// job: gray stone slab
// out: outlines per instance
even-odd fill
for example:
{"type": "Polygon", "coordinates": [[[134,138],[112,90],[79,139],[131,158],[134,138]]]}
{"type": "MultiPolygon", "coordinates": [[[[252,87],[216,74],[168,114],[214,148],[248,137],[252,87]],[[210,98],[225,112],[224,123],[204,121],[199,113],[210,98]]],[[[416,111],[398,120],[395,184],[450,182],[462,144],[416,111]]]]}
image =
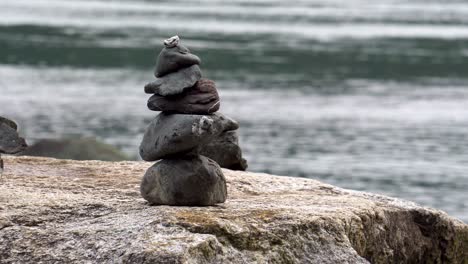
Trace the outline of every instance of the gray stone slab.
{"type": "Polygon", "coordinates": [[[218,111],[220,107],[220,99],[214,82],[207,79],[201,79],[191,88],[186,90],[180,94],[172,96],[163,96],[156,94],[149,99],[147,105],[150,110],[186,114],[209,114],[218,111]]]}

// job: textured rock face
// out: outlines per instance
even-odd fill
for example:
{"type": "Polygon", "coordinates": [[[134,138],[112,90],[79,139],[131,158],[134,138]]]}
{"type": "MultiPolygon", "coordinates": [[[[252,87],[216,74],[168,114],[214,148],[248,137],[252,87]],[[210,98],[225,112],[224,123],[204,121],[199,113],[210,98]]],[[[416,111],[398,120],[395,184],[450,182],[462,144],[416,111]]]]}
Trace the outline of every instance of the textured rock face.
{"type": "Polygon", "coordinates": [[[163,112],[158,115],[150,124],[145,133],[142,141],[140,145],[140,156],[147,161],[154,161],[165,158],[170,158],[175,155],[182,154],[189,152],[210,141],[226,131],[234,130],[238,128],[237,122],[219,113],[208,115],[196,115],[168,114],[163,112]]]}
{"type": "Polygon", "coordinates": [[[196,155],[183,157],[176,159],[165,159],[160,161],[151,167],[146,173],[141,184],[140,188],[142,196],[153,205],[159,205],[163,204],[170,205],[184,205],[188,206],[195,205],[211,205],[224,202],[227,197],[227,192],[226,181],[219,165],[215,162],[203,156],[196,155]]]}
{"type": "Polygon", "coordinates": [[[439,211],[418,206],[413,203],[378,195],[346,190],[312,180],[224,170],[229,193],[228,201],[220,206],[196,207],[149,206],[139,193],[140,176],[153,164],[142,162],[113,162],[56,160],[47,158],[7,157],[8,166],[5,171],[5,180],[0,185],[0,263],[7,263],[468,263],[468,226],[439,211]]]}

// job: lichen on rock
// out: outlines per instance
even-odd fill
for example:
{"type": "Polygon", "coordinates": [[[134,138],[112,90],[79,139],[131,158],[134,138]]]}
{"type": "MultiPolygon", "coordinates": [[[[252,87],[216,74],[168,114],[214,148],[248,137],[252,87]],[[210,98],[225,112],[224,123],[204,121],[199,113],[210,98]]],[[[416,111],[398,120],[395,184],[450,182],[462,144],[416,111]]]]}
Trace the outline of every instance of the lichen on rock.
{"type": "Polygon", "coordinates": [[[342,189],[310,179],[283,177],[247,172],[224,170],[230,198],[222,205],[206,207],[193,207],[149,206],[139,193],[140,176],[153,164],[144,162],[114,162],[59,160],[48,158],[18,157],[5,157],[9,165],[5,170],[6,180],[0,184],[0,263],[237,263],[468,263],[468,226],[440,211],[419,206],[413,203],[379,195],[342,189]]]}

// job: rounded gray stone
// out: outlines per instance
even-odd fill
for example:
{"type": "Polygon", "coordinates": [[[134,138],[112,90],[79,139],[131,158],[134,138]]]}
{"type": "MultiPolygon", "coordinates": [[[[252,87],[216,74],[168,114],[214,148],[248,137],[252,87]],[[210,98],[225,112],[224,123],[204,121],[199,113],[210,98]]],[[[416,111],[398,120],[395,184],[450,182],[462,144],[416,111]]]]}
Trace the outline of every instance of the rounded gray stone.
{"type": "Polygon", "coordinates": [[[187,156],[182,159],[168,159],[162,160],[155,164],[147,170],[141,183],[140,189],[142,197],[147,200],[150,204],[157,205],[201,206],[207,206],[225,202],[227,195],[227,188],[225,178],[218,164],[212,160],[202,156],[187,156]]]}
{"type": "Polygon", "coordinates": [[[238,129],[238,123],[230,118],[218,112],[210,115],[173,114],[162,112],[149,124],[139,148],[142,159],[148,161],[154,161],[165,158],[174,158],[185,153],[196,150],[214,139],[224,132],[238,129]]]}
{"type": "Polygon", "coordinates": [[[17,131],[17,127],[16,123],[4,117],[0,117],[0,153],[11,154],[15,154],[20,152],[26,149],[27,145],[24,139],[18,135],[17,131]]]}
{"type": "Polygon", "coordinates": [[[190,53],[189,49],[184,46],[178,43],[175,47],[165,47],[160,53],[157,59],[155,73],[155,77],[159,78],[171,73],[175,72],[181,69],[194,65],[198,65],[202,62],[199,57],[195,55],[190,53]]]}
{"type": "Polygon", "coordinates": [[[0,123],[3,123],[9,126],[15,130],[19,129],[18,128],[17,124],[13,121],[7,118],[0,116],[0,123]]]}
{"type": "Polygon", "coordinates": [[[157,94],[163,96],[168,96],[172,95],[181,94],[185,90],[194,86],[198,80],[200,80],[202,74],[200,69],[198,65],[194,65],[177,71],[156,79],[156,81],[149,83],[144,87],[145,93],[152,94],[157,94]]]}

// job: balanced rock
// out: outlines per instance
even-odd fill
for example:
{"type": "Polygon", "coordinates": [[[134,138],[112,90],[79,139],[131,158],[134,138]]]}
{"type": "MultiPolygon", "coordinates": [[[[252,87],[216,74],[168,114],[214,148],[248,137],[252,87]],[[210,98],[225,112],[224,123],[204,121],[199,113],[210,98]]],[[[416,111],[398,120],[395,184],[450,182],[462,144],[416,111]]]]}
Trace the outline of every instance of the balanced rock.
{"type": "Polygon", "coordinates": [[[145,93],[152,94],[158,94],[162,96],[167,96],[174,95],[182,93],[185,89],[190,88],[201,78],[202,74],[200,69],[198,65],[193,65],[186,68],[181,69],[178,71],[167,74],[162,77],[156,79],[156,81],[149,83],[144,87],[145,93]]]}
{"type": "Polygon", "coordinates": [[[218,111],[220,107],[220,100],[215,84],[212,80],[204,79],[200,79],[191,89],[187,89],[181,94],[170,96],[163,96],[156,94],[149,98],[147,106],[150,110],[186,114],[209,114],[218,111]]]}
{"type": "Polygon", "coordinates": [[[213,205],[219,203],[223,203],[227,197],[227,190],[226,181],[221,169],[217,163],[203,156],[196,155],[194,156],[187,156],[176,159],[165,159],[158,162],[148,169],[141,183],[140,191],[142,195],[150,204],[159,205],[173,205],[188,206],[192,205],[203,206],[213,205]]]}
{"type": "Polygon", "coordinates": [[[158,56],[155,74],[157,80],[145,86],[145,92],[153,95],[148,101],[147,105],[150,110],[162,111],[150,124],[145,133],[139,149],[140,155],[144,161],[153,161],[162,160],[146,171],[140,190],[143,197],[152,204],[161,205],[191,205],[198,206],[211,205],[224,202],[227,196],[226,183],[220,167],[215,161],[200,155],[200,150],[211,141],[218,142],[205,151],[222,162],[224,166],[237,169],[246,169],[246,162],[242,158],[240,149],[237,143],[237,134],[229,134],[225,132],[236,130],[239,126],[237,122],[219,113],[214,113],[220,109],[220,99],[214,82],[206,79],[201,79],[202,74],[199,65],[201,60],[181,44],[178,35],[164,41],[165,47],[158,56]]]}
{"type": "Polygon", "coordinates": [[[0,117],[0,153],[11,154],[15,154],[24,150],[27,146],[25,140],[18,135],[17,131],[17,127],[16,123],[4,117],[0,117]]]}
{"type": "Polygon", "coordinates": [[[157,59],[155,73],[155,77],[159,78],[165,75],[196,64],[198,65],[202,62],[199,57],[195,55],[190,53],[189,49],[184,46],[180,44],[177,36],[169,39],[164,42],[166,47],[161,51],[157,59]]]}
{"type": "Polygon", "coordinates": [[[139,149],[141,158],[146,161],[154,161],[165,158],[175,158],[175,156],[194,151],[195,150],[216,138],[224,132],[238,129],[238,123],[235,121],[219,113],[215,113],[211,115],[201,115],[171,114],[162,112],[151,122],[145,133],[139,149]]]}
{"type": "Polygon", "coordinates": [[[205,156],[215,161],[223,168],[234,170],[240,170],[244,171],[248,168],[247,162],[242,156],[242,152],[239,146],[238,141],[238,136],[237,131],[226,131],[216,138],[204,146],[200,150],[200,154],[205,156]]]}
{"type": "Polygon", "coordinates": [[[0,116],[0,123],[3,123],[9,126],[15,130],[19,129],[18,128],[17,124],[13,121],[4,117],[0,116]]]}

